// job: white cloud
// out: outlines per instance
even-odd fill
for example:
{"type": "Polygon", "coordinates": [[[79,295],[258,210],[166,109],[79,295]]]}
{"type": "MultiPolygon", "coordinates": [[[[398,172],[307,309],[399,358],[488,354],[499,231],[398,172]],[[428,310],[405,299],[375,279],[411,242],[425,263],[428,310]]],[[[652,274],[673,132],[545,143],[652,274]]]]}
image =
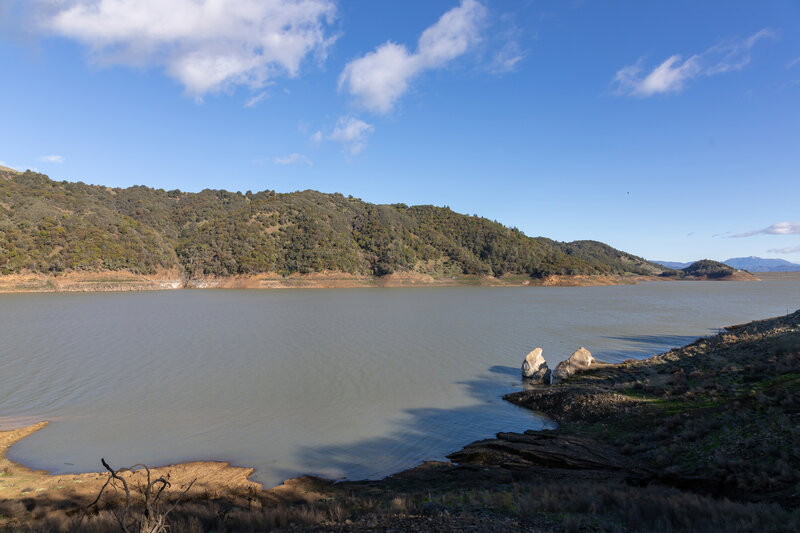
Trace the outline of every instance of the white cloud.
{"type": "Polygon", "coordinates": [[[386,43],[373,52],[348,64],[340,76],[339,83],[339,89],[346,85],[350,93],[358,98],[363,107],[375,112],[384,113],[390,112],[395,103],[408,89],[409,80],[421,70],[419,60],[414,56],[410,55],[404,46],[393,43],[386,43]]]}
{"type": "Polygon", "coordinates": [[[682,90],[685,81],[694,77],[699,73],[701,69],[698,56],[694,55],[681,63],[681,55],[673,55],[658,66],[648,75],[642,78],[640,64],[629,66],[618,71],[615,80],[621,88],[625,87],[627,93],[639,96],[650,96],[657,93],[672,92],[678,92],[682,90]]]}
{"type": "Polygon", "coordinates": [[[65,160],[64,156],[58,155],[47,155],[39,157],[39,161],[47,163],[51,163],[60,164],[64,162],[65,160]]]}
{"type": "Polygon", "coordinates": [[[376,50],[348,63],[339,77],[339,89],[346,88],[364,108],[377,113],[389,113],[397,101],[408,89],[413,78],[424,71],[443,67],[450,61],[466,53],[480,38],[480,26],[486,15],[486,8],[476,0],[462,0],[461,4],[445,13],[436,23],[425,30],[418,40],[416,52],[412,53],[403,45],[391,42],[379,46],[376,50]]]}
{"type": "Polygon", "coordinates": [[[783,248],[775,249],[769,249],[768,252],[775,253],[784,254],[799,253],[800,251],[800,245],[796,245],[798,246],[792,246],[783,248]]]}
{"type": "Polygon", "coordinates": [[[800,222],[780,222],[759,230],[754,230],[733,235],[736,238],[753,236],[760,234],[789,235],[793,235],[800,234],[800,222]]]}
{"type": "Polygon", "coordinates": [[[244,106],[249,108],[253,107],[263,100],[269,97],[268,91],[263,91],[251,97],[246,100],[244,106]]]}
{"type": "Polygon", "coordinates": [[[310,138],[312,142],[318,144],[323,140],[323,136],[322,132],[318,130],[313,134],[312,134],[310,138]]]}
{"type": "Polygon", "coordinates": [[[642,97],[648,97],[656,94],[682,91],[687,82],[701,76],[710,76],[743,69],[751,60],[750,50],[762,39],[776,37],[770,29],[765,28],[743,40],[731,41],[713,46],[700,54],[695,54],[682,61],[682,55],[673,55],[645,74],[641,58],[636,64],[627,66],[619,70],[615,75],[614,82],[618,94],[642,97]]]}
{"type": "Polygon", "coordinates": [[[447,12],[435,24],[424,31],[419,39],[417,53],[425,67],[430,68],[440,67],[449,61],[465,53],[469,47],[479,40],[480,23],[486,15],[486,8],[476,0],[462,0],[461,4],[447,12]]]}
{"type": "Polygon", "coordinates": [[[349,116],[344,116],[339,118],[333,131],[327,138],[341,143],[351,155],[355,155],[361,152],[366,146],[366,138],[374,131],[374,127],[359,119],[349,116]]]}
{"type": "Polygon", "coordinates": [[[279,75],[297,76],[303,61],[311,54],[323,59],[335,37],[328,37],[327,29],[337,15],[334,0],[37,0],[38,18],[46,30],[88,45],[98,63],[163,67],[169,75],[184,85],[187,93],[198,98],[207,93],[241,85],[257,89],[263,87],[269,79],[279,75]]]}
{"type": "Polygon", "coordinates": [[[800,64],[800,56],[796,58],[795,58],[787,63],[786,68],[789,69],[799,64],[800,64]]]}
{"type": "Polygon", "coordinates": [[[280,165],[288,165],[293,164],[299,162],[304,162],[309,166],[313,166],[313,162],[308,159],[305,155],[297,153],[293,153],[283,158],[276,158],[274,161],[275,164],[280,165]]]}

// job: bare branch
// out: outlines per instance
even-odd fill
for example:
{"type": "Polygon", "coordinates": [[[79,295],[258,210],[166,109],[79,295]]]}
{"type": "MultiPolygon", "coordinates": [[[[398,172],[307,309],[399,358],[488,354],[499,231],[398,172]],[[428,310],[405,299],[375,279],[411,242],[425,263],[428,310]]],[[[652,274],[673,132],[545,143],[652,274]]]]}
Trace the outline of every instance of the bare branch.
{"type": "Polygon", "coordinates": [[[192,480],[189,484],[177,497],[170,507],[163,512],[160,503],[165,494],[166,489],[170,487],[169,474],[153,479],[149,467],[143,464],[138,464],[128,468],[114,469],[102,458],[101,463],[109,473],[108,478],[94,501],[85,507],[77,526],[79,529],[89,509],[99,503],[108,485],[116,489],[120,486],[124,492],[124,504],[121,512],[115,509],[112,511],[122,531],[126,533],[135,531],[139,533],[165,533],[170,529],[166,522],[167,516],[176,508],[195,483],[196,479],[192,480]],[[144,506],[143,516],[137,518],[132,512],[131,488],[128,482],[122,474],[128,473],[132,476],[136,474],[136,468],[145,469],[146,483],[136,484],[136,489],[142,494],[144,506]]]}
{"type": "Polygon", "coordinates": [[[189,491],[197,480],[195,477],[189,484],[186,488],[178,497],[170,508],[164,513],[165,519],[167,515],[175,509],[182,499],[189,491]]]}

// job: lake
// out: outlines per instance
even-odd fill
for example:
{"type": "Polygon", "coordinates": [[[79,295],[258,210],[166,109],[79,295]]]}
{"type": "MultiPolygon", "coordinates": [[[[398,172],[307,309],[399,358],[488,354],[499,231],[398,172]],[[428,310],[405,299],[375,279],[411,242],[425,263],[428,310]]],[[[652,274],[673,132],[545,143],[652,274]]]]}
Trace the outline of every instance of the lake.
{"type": "Polygon", "coordinates": [[[193,460],[215,459],[257,468],[254,478],[269,487],[298,474],[312,473],[334,478],[379,478],[425,461],[438,459],[474,440],[491,437],[497,432],[552,427],[545,418],[502,401],[502,395],[522,388],[518,369],[526,352],[540,345],[551,367],[583,345],[599,359],[612,362],[655,354],[715,332],[717,327],[786,313],[800,307],[800,281],[761,282],[658,282],[632,286],[580,287],[257,290],[190,290],[132,293],[45,294],[0,294],[0,426],[10,427],[47,419],[51,425],[12,447],[9,458],[30,466],[60,473],[101,470],[101,456],[118,466],[143,462],[153,466],[193,460]]]}

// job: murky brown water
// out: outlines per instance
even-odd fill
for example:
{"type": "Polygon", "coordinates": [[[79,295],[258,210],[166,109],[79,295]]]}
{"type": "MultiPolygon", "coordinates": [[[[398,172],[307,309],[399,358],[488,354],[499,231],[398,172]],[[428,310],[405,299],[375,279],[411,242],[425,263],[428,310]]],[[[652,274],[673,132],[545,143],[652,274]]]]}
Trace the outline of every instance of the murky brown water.
{"type": "Polygon", "coordinates": [[[97,471],[102,456],[119,465],[145,462],[152,466],[189,460],[219,459],[256,467],[256,479],[270,486],[303,472],[350,478],[380,477],[430,459],[438,459],[470,442],[503,431],[541,428],[546,420],[502,401],[502,394],[521,388],[518,367],[528,350],[541,345],[548,360],[555,364],[583,344],[599,359],[612,362],[657,353],[712,332],[718,326],[781,314],[800,307],[800,280],[744,283],[680,282],[611,287],[563,288],[472,288],[240,291],[181,291],[130,293],[0,295],[0,423],[7,426],[40,419],[53,420],[49,427],[11,448],[12,459],[54,472],[97,471]]]}

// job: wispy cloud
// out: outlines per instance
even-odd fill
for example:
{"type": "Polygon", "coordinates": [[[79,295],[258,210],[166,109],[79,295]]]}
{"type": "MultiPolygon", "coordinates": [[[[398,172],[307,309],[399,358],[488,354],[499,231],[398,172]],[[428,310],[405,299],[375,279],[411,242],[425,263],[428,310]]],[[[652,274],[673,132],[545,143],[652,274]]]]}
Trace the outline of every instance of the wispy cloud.
{"type": "Polygon", "coordinates": [[[498,32],[492,31],[498,36],[495,40],[501,43],[499,48],[491,55],[491,59],[488,65],[488,71],[493,74],[504,74],[516,71],[518,66],[525,56],[521,43],[523,32],[520,28],[513,24],[514,17],[510,14],[506,14],[500,17],[500,18],[506,29],[498,32]]]}
{"type": "Polygon", "coordinates": [[[416,51],[412,53],[403,45],[387,41],[375,50],[347,64],[339,78],[339,90],[345,88],[365,109],[382,114],[390,112],[398,100],[408,91],[410,82],[422,72],[443,67],[449,62],[467,52],[480,38],[480,28],[487,9],[477,0],[462,0],[460,5],[446,12],[436,23],[425,30],[419,38],[416,51]]]}
{"type": "Polygon", "coordinates": [[[800,79],[792,79],[780,85],[777,90],[780,91],[787,90],[785,89],[790,89],[799,85],[800,85],[800,79]]]}
{"type": "Polygon", "coordinates": [[[276,165],[289,165],[300,162],[307,164],[309,166],[313,166],[313,162],[308,159],[305,155],[297,153],[292,153],[285,157],[273,159],[276,165]]]}
{"type": "Polygon", "coordinates": [[[800,56],[796,58],[795,58],[787,63],[786,68],[788,69],[792,68],[797,65],[800,64],[800,56]]]}
{"type": "Polygon", "coordinates": [[[630,96],[649,97],[658,94],[682,91],[687,82],[702,76],[711,76],[743,69],[751,60],[751,50],[759,40],[775,37],[775,33],[769,28],[765,28],[745,39],[730,41],[712,46],[702,53],[693,55],[684,60],[682,55],[673,55],[648,72],[642,67],[643,59],[621,69],[616,74],[614,80],[617,94],[630,96]]]}
{"type": "Polygon", "coordinates": [[[773,253],[786,254],[796,253],[800,252],[800,245],[795,245],[797,246],[793,246],[775,249],[770,249],[766,251],[773,253]]]}
{"type": "Polygon", "coordinates": [[[517,43],[510,42],[495,54],[490,64],[489,69],[492,74],[503,74],[513,72],[517,69],[518,64],[522,61],[524,57],[517,43]]]}
{"type": "Polygon", "coordinates": [[[269,97],[269,92],[263,91],[251,97],[246,100],[244,106],[249,108],[253,107],[263,100],[269,97]]]}
{"type": "Polygon", "coordinates": [[[779,222],[766,228],[746,232],[733,235],[734,238],[748,237],[761,234],[788,235],[793,235],[800,234],[800,222],[779,222]]]}
{"type": "Polygon", "coordinates": [[[65,157],[60,155],[47,155],[39,157],[39,161],[47,163],[51,163],[60,164],[65,161],[65,157]]]}
{"type": "Polygon", "coordinates": [[[698,56],[693,56],[682,62],[680,55],[673,55],[654,69],[646,76],[642,76],[641,60],[634,65],[625,67],[617,72],[615,79],[618,93],[643,97],[650,96],[657,93],[672,92],[678,92],[682,90],[686,81],[693,78],[699,74],[701,70],[698,56]]]}
{"type": "Polygon", "coordinates": [[[188,94],[200,98],[208,92],[244,85],[257,89],[265,86],[268,80],[280,75],[297,76],[304,60],[311,54],[323,59],[335,37],[330,36],[328,30],[337,14],[335,0],[36,0],[36,18],[44,30],[78,41],[88,46],[96,63],[109,65],[162,66],[169,75],[183,84],[188,94]]]}
{"type": "Polygon", "coordinates": [[[323,140],[323,136],[322,132],[318,130],[310,136],[310,140],[316,144],[318,144],[323,140]]]}
{"type": "Polygon", "coordinates": [[[340,142],[351,155],[355,155],[361,152],[366,146],[366,139],[374,130],[373,126],[359,119],[349,116],[344,116],[339,118],[336,125],[328,139],[335,141],[340,142]]]}

